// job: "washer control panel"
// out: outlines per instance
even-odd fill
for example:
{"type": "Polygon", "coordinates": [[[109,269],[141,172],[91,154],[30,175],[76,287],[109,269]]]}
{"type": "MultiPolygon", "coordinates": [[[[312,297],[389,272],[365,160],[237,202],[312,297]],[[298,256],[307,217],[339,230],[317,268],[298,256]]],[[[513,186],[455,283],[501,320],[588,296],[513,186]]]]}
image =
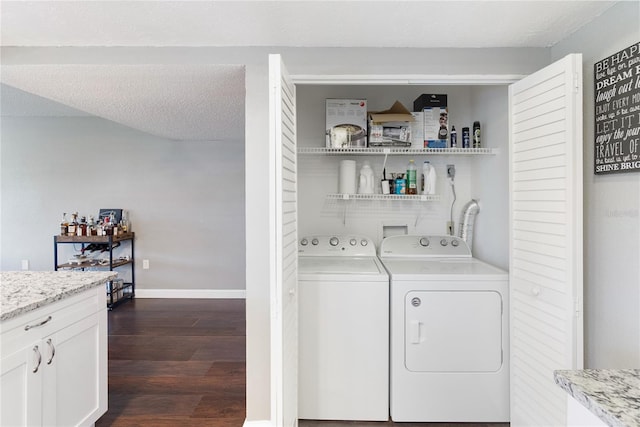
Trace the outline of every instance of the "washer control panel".
{"type": "Polygon", "coordinates": [[[315,235],[313,236],[304,236],[299,238],[298,243],[298,251],[299,255],[310,256],[376,256],[376,250],[375,245],[372,240],[367,237],[354,235],[315,235]]]}
{"type": "Polygon", "coordinates": [[[466,242],[459,237],[446,235],[401,235],[384,238],[380,246],[379,257],[472,257],[471,251],[466,242]]]}

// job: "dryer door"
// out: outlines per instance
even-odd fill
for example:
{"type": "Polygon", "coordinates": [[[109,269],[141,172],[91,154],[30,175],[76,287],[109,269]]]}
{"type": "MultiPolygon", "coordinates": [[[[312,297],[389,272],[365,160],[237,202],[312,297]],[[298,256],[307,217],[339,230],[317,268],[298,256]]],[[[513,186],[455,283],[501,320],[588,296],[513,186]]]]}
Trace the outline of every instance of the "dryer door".
{"type": "Polygon", "coordinates": [[[497,372],[502,366],[503,361],[502,342],[502,299],[500,293],[493,291],[413,291],[406,294],[405,301],[405,363],[407,370],[415,372],[497,372]]]}

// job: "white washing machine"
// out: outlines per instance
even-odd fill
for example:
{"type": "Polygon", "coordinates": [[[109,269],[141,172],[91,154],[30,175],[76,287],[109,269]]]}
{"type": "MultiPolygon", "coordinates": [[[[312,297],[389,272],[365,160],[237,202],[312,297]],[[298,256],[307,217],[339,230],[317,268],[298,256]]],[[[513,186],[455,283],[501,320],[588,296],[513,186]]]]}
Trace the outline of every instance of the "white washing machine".
{"type": "Polygon", "coordinates": [[[389,419],[389,278],[377,255],[374,243],[368,238],[350,235],[338,236],[312,236],[300,238],[298,245],[299,323],[299,419],[383,421],[389,419]]]}
{"type": "Polygon", "coordinates": [[[418,422],[509,422],[509,368],[508,273],[472,257],[470,249],[462,239],[450,236],[414,236],[405,235],[386,238],[381,242],[379,255],[390,276],[390,412],[392,421],[418,422]]]}

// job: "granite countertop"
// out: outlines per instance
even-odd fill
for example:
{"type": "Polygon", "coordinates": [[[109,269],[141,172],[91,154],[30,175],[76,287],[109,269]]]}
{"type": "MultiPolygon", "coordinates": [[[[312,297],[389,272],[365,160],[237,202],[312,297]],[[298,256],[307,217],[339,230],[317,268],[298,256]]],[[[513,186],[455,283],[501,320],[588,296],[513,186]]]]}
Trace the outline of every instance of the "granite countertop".
{"type": "Polygon", "coordinates": [[[591,412],[608,425],[614,427],[631,427],[640,425],[640,369],[586,369],[584,370],[562,370],[554,372],[554,379],[557,384],[591,412]]]}
{"type": "Polygon", "coordinates": [[[89,289],[99,286],[116,277],[118,273],[111,271],[79,272],[67,271],[18,271],[14,272],[0,272],[0,321],[10,319],[22,314],[89,289]]]}

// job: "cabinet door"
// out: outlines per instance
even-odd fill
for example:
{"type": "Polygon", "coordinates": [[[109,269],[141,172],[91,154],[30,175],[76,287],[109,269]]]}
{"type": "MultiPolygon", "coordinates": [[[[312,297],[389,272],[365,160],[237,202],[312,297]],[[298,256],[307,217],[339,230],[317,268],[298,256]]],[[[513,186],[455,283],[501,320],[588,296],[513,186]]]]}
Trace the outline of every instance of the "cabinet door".
{"type": "Polygon", "coordinates": [[[42,350],[40,341],[2,359],[0,369],[0,426],[35,426],[41,424],[41,384],[42,372],[44,368],[42,350]]]}
{"type": "Polygon", "coordinates": [[[44,339],[43,371],[43,424],[60,426],[87,425],[95,422],[107,410],[107,347],[106,336],[107,318],[105,309],[73,324],[44,339]]]}

